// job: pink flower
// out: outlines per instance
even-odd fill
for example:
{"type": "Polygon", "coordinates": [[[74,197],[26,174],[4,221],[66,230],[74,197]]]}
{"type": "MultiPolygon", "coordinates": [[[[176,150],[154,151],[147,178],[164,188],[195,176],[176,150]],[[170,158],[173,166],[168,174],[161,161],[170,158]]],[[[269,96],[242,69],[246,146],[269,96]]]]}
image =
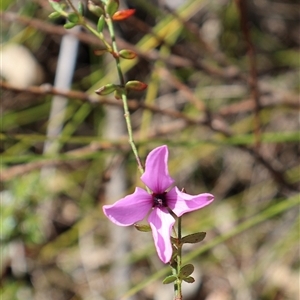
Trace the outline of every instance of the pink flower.
{"type": "Polygon", "coordinates": [[[172,228],[175,222],[173,217],[169,212],[168,208],[173,211],[175,215],[179,217],[186,213],[199,209],[209,204],[214,200],[214,196],[208,193],[205,193],[193,196],[182,192],[176,187],[172,187],[174,181],[169,175],[167,162],[168,160],[168,150],[167,146],[161,146],[151,151],[146,159],[145,172],[141,177],[142,182],[153,192],[150,194],[137,186],[134,193],[123,198],[112,205],[107,205],[103,206],[104,214],[115,224],[121,226],[129,226],[143,219],[150,213],[148,219],[151,228],[154,241],[158,256],[164,263],[168,263],[171,259],[172,253],[172,247],[170,237],[172,228]]]}

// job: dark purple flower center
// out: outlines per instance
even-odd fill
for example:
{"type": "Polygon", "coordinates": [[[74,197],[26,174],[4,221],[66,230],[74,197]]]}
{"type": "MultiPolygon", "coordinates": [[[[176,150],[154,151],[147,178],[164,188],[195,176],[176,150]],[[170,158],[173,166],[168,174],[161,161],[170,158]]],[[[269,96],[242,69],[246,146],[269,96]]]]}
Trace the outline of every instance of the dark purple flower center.
{"type": "Polygon", "coordinates": [[[152,195],[153,203],[153,207],[167,207],[167,201],[166,196],[167,192],[162,193],[158,194],[154,193],[152,195]]]}

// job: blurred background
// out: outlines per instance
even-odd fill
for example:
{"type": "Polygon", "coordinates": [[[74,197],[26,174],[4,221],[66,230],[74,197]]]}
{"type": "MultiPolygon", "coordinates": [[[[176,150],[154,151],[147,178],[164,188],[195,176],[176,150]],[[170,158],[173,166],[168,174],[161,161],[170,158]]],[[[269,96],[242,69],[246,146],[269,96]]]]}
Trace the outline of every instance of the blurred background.
{"type": "MultiPolygon", "coordinates": [[[[131,49],[138,54],[138,59],[121,61],[126,80],[139,80],[148,84],[148,89],[139,93],[129,92],[129,100],[134,136],[142,161],[153,148],[165,144],[169,147],[169,170],[177,185],[191,194],[210,192],[216,196],[211,206],[183,216],[183,234],[206,231],[206,239],[198,245],[184,245],[184,263],[194,263],[196,283],[183,285],[184,300],[294,300],[299,298],[299,149],[299,48],[300,42],[299,25],[300,3],[295,0],[235,0],[176,0],[120,1],[121,9],[136,8],[135,16],[115,24],[119,49],[131,49]]],[[[102,205],[114,202],[142,185],[126,132],[122,104],[112,96],[98,97],[93,91],[108,83],[119,83],[114,60],[108,55],[97,55],[104,45],[85,29],[78,27],[68,30],[63,28],[64,18],[49,19],[48,15],[53,11],[47,0],[1,0],[1,122],[0,291],[1,300],[23,299],[46,300],[100,300],[104,299],[157,300],[173,299],[172,285],[162,285],[162,279],[172,271],[160,262],[155,252],[151,233],[138,232],[134,227],[119,227],[109,222],[102,213],[102,205]]],[[[85,15],[93,27],[97,22],[97,18],[86,9],[85,15]]],[[[109,39],[106,28],[103,33],[109,39]]]]}

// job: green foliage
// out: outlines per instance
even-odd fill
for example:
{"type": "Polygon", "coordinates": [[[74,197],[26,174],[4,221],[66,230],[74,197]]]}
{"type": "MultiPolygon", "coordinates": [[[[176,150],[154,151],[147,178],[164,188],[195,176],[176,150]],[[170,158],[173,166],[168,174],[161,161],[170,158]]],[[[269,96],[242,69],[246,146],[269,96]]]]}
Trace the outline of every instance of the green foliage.
{"type": "Polygon", "coordinates": [[[64,14],[65,6],[65,4],[63,3],[53,1],[49,1],[50,4],[54,11],[58,12],[59,13],[64,14]]]}
{"type": "Polygon", "coordinates": [[[180,269],[179,277],[180,279],[184,279],[190,277],[190,276],[194,271],[194,266],[192,264],[188,264],[184,266],[180,269]]]}
{"type": "Polygon", "coordinates": [[[0,7],[1,11],[3,11],[7,9],[12,3],[13,5],[13,1],[11,0],[4,0],[0,2],[0,7]]]}
{"type": "MultiPolygon", "coordinates": [[[[65,30],[66,29],[70,29],[76,26],[78,24],[76,23],[69,22],[65,24],[64,25],[65,30]]],[[[73,19],[72,16],[71,19],[73,19]]]]}
{"type": "Polygon", "coordinates": [[[119,0],[107,0],[105,8],[106,8],[106,12],[111,16],[113,16],[114,13],[118,10],[119,4],[119,0]]]}
{"type": "Polygon", "coordinates": [[[79,20],[79,17],[77,13],[69,13],[67,19],[68,17],[68,19],[70,22],[71,23],[77,24],[79,20]]]}
{"type": "Polygon", "coordinates": [[[188,235],[182,238],[181,242],[184,243],[196,243],[200,242],[205,239],[206,233],[204,232],[198,232],[200,233],[196,233],[188,235]]]}
{"type": "Polygon", "coordinates": [[[48,17],[51,19],[56,19],[60,17],[61,17],[61,13],[57,12],[52,12],[48,17]]]}
{"type": "Polygon", "coordinates": [[[84,14],[84,6],[82,2],[80,1],[79,0],[78,7],[78,11],[81,16],[85,15],[84,14]]]}
{"type": "Polygon", "coordinates": [[[97,30],[100,34],[103,30],[105,25],[105,19],[104,15],[101,15],[98,20],[97,26],[97,30]]]}
{"type": "Polygon", "coordinates": [[[172,283],[177,280],[177,277],[173,275],[169,275],[171,276],[167,276],[163,281],[163,284],[168,284],[172,283]]]}
{"type": "Polygon", "coordinates": [[[10,191],[6,191],[2,196],[4,201],[1,205],[1,216],[0,221],[2,230],[3,228],[1,239],[7,243],[15,238],[24,240],[27,245],[43,243],[44,237],[42,228],[42,218],[36,213],[37,207],[40,202],[40,194],[44,194],[43,187],[38,183],[37,174],[32,174],[18,179],[13,182],[10,188],[10,191]]]}
{"type": "Polygon", "coordinates": [[[107,84],[102,87],[101,87],[94,92],[98,94],[99,95],[107,95],[112,93],[117,89],[117,85],[113,84],[107,84]]]}
{"type": "Polygon", "coordinates": [[[189,276],[184,278],[183,277],[183,281],[184,281],[188,283],[194,283],[195,281],[195,279],[193,277],[189,276]]]}

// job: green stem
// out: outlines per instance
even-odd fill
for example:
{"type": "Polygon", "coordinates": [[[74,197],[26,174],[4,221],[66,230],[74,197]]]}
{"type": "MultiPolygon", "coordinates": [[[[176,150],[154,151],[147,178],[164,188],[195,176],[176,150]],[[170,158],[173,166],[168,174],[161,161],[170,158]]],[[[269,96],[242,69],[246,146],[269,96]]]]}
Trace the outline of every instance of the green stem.
{"type": "Polygon", "coordinates": [[[140,170],[141,176],[144,172],[144,169],[138,154],[137,149],[134,142],[132,131],[132,127],[131,123],[130,114],[128,107],[127,97],[125,92],[123,93],[122,94],[122,98],[124,110],[124,115],[126,122],[129,138],[129,142],[131,146],[133,152],[135,156],[138,166],[139,172],[140,170]]]}
{"type": "MultiPolygon", "coordinates": [[[[117,70],[120,81],[121,86],[125,87],[125,82],[124,78],[120,65],[120,59],[118,55],[118,50],[117,46],[116,41],[113,24],[111,17],[108,14],[106,17],[106,21],[109,31],[112,41],[113,56],[114,56],[117,68],[117,70]]],[[[126,98],[128,97],[125,94],[126,98]]]]}
{"type": "Polygon", "coordinates": [[[101,40],[104,44],[108,52],[112,52],[112,48],[109,44],[105,39],[102,33],[97,31],[91,26],[85,22],[82,22],[81,25],[88,29],[91,32],[101,40]]]}
{"type": "Polygon", "coordinates": [[[96,36],[103,42],[106,47],[108,52],[112,52],[112,49],[110,45],[106,41],[102,33],[97,31],[85,21],[84,17],[82,16],[72,2],[73,1],[67,0],[67,2],[72,9],[79,17],[79,21],[78,25],[81,25],[88,29],[91,32],[96,36]]]}
{"type": "Polygon", "coordinates": [[[118,50],[116,42],[113,24],[111,17],[108,15],[106,15],[106,21],[112,41],[112,53],[115,59],[118,74],[120,82],[120,84],[122,87],[122,98],[124,111],[124,115],[126,122],[129,139],[129,143],[135,156],[138,166],[138,168],[141,174],[145,173],[144,172],[144,168],[141,162],[135,143],[134,144],[133,134],[129,110],[128,105],[127,93],[125,87],[125,82],[123,74],[121,68],[120,63],[120,59],[118,55],[118,50]]]}
{"type": "Polygon", "coordinates": [[[178,221],[177,238],[178,242],[177,259],[177,274],[178,278],[176,282],[175,295],[175,300],[182,300],[182,290],[181,285],[182,281],[179,277],[180,272],[181,268],[182,260],[182,251],[181,236],[182,238],[181,231],[181,217],[178,217],[178,221]]]}

